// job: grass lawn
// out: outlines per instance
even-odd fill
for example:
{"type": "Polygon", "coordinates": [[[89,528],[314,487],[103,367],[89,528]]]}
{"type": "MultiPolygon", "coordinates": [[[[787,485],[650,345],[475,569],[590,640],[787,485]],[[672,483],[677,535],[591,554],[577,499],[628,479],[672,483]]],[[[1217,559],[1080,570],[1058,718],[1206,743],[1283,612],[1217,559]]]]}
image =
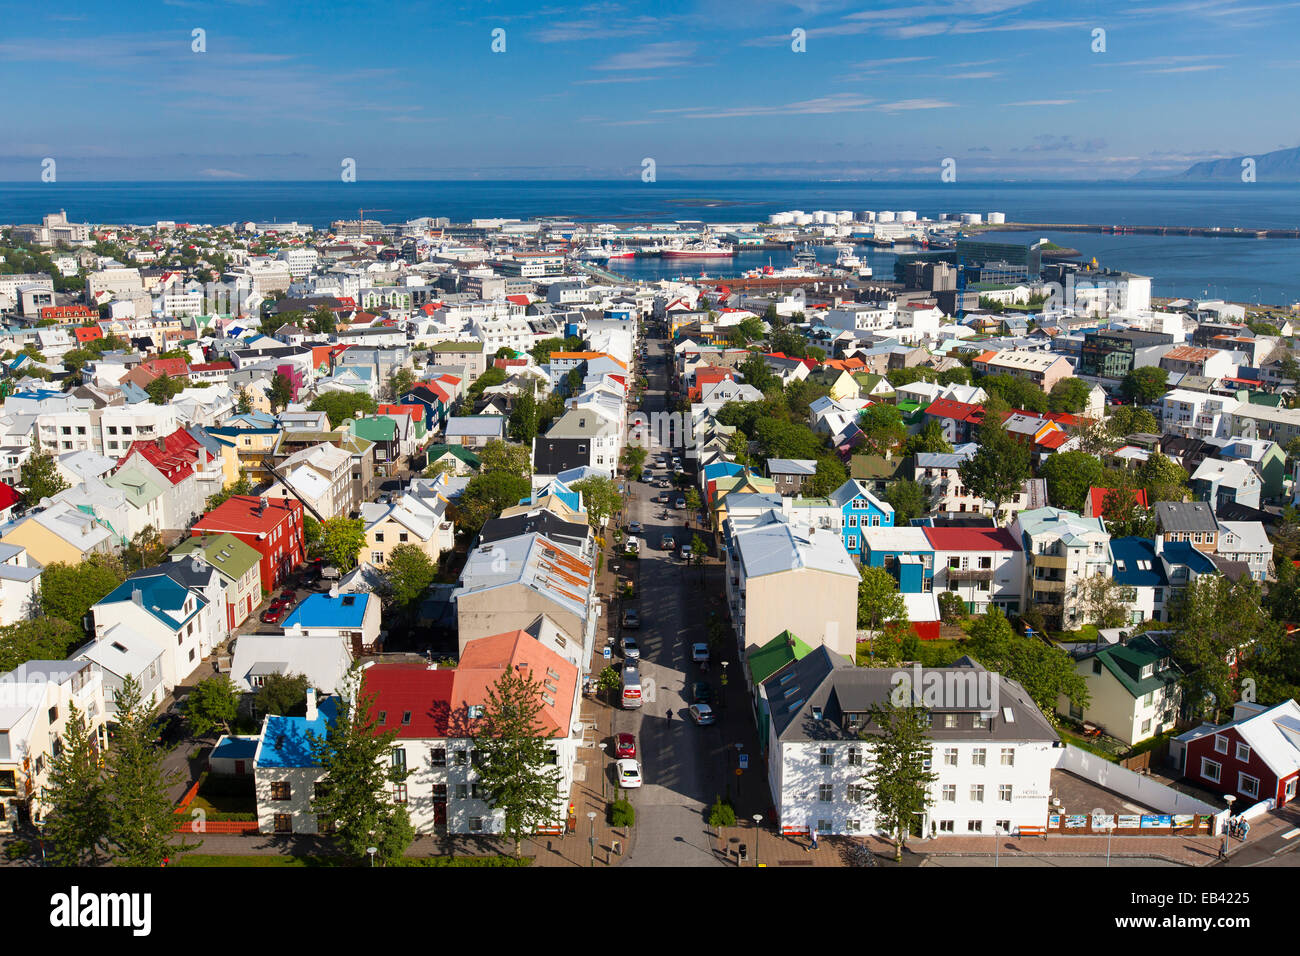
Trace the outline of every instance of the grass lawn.
{"type": "MultiPolygon", "coordinates": [[[[181,854],[169,865],[185,867],[362,867],[367,863],[348,860],[344,857],[260,855],[220,855],[188,853],[181,854]]],[[[527,857],[517,860],[513,857],[497,856],[435,856],[431,857],[407,857],[389,866],[408,867],[510,867],[531,865],[533,858],[527,857]]]]}
{"type": "Polygon", "coordinates": [[[1120,741],[1104,736],[1097,738],[1086,738],[1068,727],[1062,725],[1057,728],[1060,735],[1065,741],[1081,749],[1114,762],[1118,762],[1122,754],[1126,752],[1129,748],[1120,741]]]}
{"type": "Polygon", "coordinates": [[[1096,642],[1099,638],[1098,631],[1095,625],[1089,624],[1075,631],[1064,631],[1058,632],[1053,635],[1056,640],[1063,643],[1072,643],[1081,642],[1085,643],[1096,642]]]}

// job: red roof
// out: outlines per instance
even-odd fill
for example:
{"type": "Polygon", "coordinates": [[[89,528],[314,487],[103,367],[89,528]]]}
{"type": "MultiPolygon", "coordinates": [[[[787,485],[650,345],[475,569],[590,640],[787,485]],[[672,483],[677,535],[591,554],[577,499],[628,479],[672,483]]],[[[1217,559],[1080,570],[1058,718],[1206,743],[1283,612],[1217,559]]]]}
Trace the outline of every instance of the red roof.
{"type": "Polygon", "coordinates": [[[1018,551],[1022,549],[1014,537],[1006,528],[924,527],[923,531],[934,550],[953,551],[986,551],[999,550],[1018,551]]]}
{"type": "Polygon", "coordinates": [[[134,441],[119,462],[117,468],[123,467],[134,454],[138,454],[154,466],[172,485],[176,485],[195,472],[195,465],[199,462],[202,446],[184,429],[178,428],[173,433],[161,439],[134,441]]]}
{"type": "Polygon", "coordinates": [[[183,376],[188,374],[189,366],[187,360],[180,358],[160,358],[141,363],[145,368],[156,376],[164,374],[171,376],[183,376]]]}
{"type": "Polygon", "coordinates": [[[532,303],[529,296],[522,294],[506,296],[507,301],[526,307],[532,303]]]}
{"type": "MultiPolygon", "coordinates": [[[[1105,496],[1114,489],[1094,486],[1089,489],[1090,517],[1097,517],[1103,515],[1105,496]]],[[[1134,495],[1137,505],[1145,509],[1150,508],[1146,489],[1134,489],[1134,495]]]]}
{"type": "Polygon", "coordinates": [[[363,685],[363,696],[373,695],[371,714],[377,721],[379,712],[386,712],[385,724],[376,727],[376,733],[394,730],[399,738],[416,739],[440,739],[455,735],[449,733],[452,698],[456,672],[451,669],[430,670],[426,665],[417,663],[385,663],[373,665],[366,670],[363,685]],[[403,718],[408,711],[411,715],[410,724],[403,724],[403,718]]]}
{"type": "Polygon", "coordinates": [[[425,411],[424,407],[418,404],[382,404],[377,407],[377,414],[382,415],[400,415],[405,414],[410,416],[414,420],[423,421],[425,411]]]}
{"type": "Polygon", "coordinates": [[[981,405],[959,402],[948,399],[937,399],[927,407],[925,414],[941,418],[947,418],[977,424],[982,423],[984,418],[984,410],[981,405]]]}
{"type": "Polygon", "coordinates": [[[202,363],[189,366],[191,372],[212,371],[231,371],[235,369],[231,362],[221,361],[220,362],[202,363]]]}
{"type": "Polygon", "coordinates": [[[1053,449],[1057,449],[1069,440],[1070,436],[1064,432],[1055,430],[1044,435],[1037,440],[1036,444],[1044,448],[1053,449]]]}
{"type": "Polygon", "coordinates": [[[293,498],[267,498],[268,506],[259,516],[260,500],[258,496],[248,496],[233,496],[213,510],[203,514],[191,528],[191,534],[228,532],[247,535],[268,533],[294,514],[301,514],[302,504],[293,498]]]}
{"type": "Polygon", "coordinates": [[[4,482],[0,482],[0,510],[8,509],[22,500],[22,496],[16,489],[4,482]]]}

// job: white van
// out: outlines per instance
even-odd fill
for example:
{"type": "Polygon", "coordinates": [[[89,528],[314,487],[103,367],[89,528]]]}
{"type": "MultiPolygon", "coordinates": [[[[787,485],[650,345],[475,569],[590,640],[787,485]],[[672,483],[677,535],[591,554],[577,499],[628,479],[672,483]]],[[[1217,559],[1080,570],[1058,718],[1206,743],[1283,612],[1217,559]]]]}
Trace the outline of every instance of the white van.
{"type": "Polygon", "coordinates": [[[623,667],[622,675],[623,679],[622,706],[626,709],[638,708],[642,706],[642,695],[641,680],[638,667],[634,664],[629,664],[623,667]]]}

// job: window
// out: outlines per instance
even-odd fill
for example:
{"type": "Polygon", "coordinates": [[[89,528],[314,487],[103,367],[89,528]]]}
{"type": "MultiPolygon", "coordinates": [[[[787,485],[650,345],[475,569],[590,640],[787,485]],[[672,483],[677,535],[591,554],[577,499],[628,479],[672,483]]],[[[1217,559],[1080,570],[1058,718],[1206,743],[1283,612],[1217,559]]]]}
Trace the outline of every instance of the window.
{"type": "Polygon", "coordinates": [[[845,544],[846,549],[851,550],[855,550],[857,547],[857,539],[856,535],[846,535],[845,544]]]}
{"type": "Polygon", "coordinates": [[[276,833],[292,833],[292,814],[275,814],[274,821],[274,828],[276,833]]]}
{"type": "Polygon", "coordinates": [[[849,784],[846,790],[846,797],[851,802],[860,802],[865,799],[867,792],[867,787],[861,785],[849,784]]]}
{"type": "Polygon", "coordinates": [[[271,783],[271,799],[278,801],[286,801],[291,799],[291,787],[289,781],[277,781],[271,783]]]}
{"type": "Polygon", "coordinates": [[[861,821],[851,819],[846,821],[846,825],[845,828],[847,833],[855,833],[861,831],[861,821]]]}
{"type": "Polygon", "coordinates": [[[1250,760],[1251,752],[1250,746],[1241,742],[1237,742],[1235,752],[1236,761],[1247,762],[1250,760]]]}
{"type": "Polygon", "coordinates": [[[972,785],[970,788],[970,800],[974,802],[983,802],[984,798],[984,785],[972,785]]]}
{"type": "Polygon", "coordinates": [[[405,769],[406,765],[406,754],[404,749],[400,748],[390,750],[391,766],[396,769],[405,769]]]}
{"type": "Polygon", "coordinates": [[[1258,798],[1259,792],[1259,779],[1251,775],[1243,773],[1239,773],[1237,789],[1240,793],[1253,798],[1258,798]]]}
{"type": "Polygon", "coordinates": [[[471,832],[482,832],[483,828],[482,817],[471,817],[469,821],[469,827],[471,832]]]}
{"type": "Polygon", "coordinates": [[[958,718],[956,714],[951,713],[943,715],[943,727],[946,729],[953,729],[958,727],[958,718]]]}
{"type": "Polygon", "coordinates": [[[408,801],[407,784],[394,784],[393,797],[394,802],[398,804],[406,804],[408,801]]]}
{"type": "Polygon", "coordinates": [[[1202,758],[1201,772],[1201,776],[1205,779],[1216,783],[1220,781],[1221,773],[1221,765],[1217,762],[1211,760],[1207,758],[1202,758]]]}
{"type": "Polygon", "coordinates": [[[945,784],[942,788],[941,799],[946,802],[956,802],[956,784],[945,784]]]}
{"type": "Polygon", "coordinates": [[[411,724],[412,716],[412,712],[408,711],[403,712],[401,723],[405,726],[409,726],[411,724]]]}
{"type": "Polygon", "coordinates": [[[833,766],[833,756],[829,747],[824,746],[820,748],[820,766],[833,766]]]}
{"type": "Polygon", "coordinates": [[[938,825],[939,832],[946,833],[954,833],[954,821],[950,820],[941,820],[938,825]]]}
{"type": "Polygon", "coordinates": [[[382,532],[375,532],[375,541],[378,543],[382,543],[384,540],[384,536],[382,532]]]}
{"type": "Polygon", "coordinates": [[[434,767],[446,767],[446,748],[439,747],[431,749],[431,765],[434,767]]]}
{"type": "Polygon", "coordinates": [[[999,831],[1010,834],[1011,830],[1011,821],[1008,819],[996,820],[996,826],[999,831]]]}
{"type": "Polygon", "coordinates": [[[1140,732],[1142,735],[1146,735],[1151,731],[1152,720],[1149,718],[1142,722],[1140,732]]]}
{"type": "Polygon", "coordinates": [[[1229,747],[1229,742],[1227,738],[1221,735],[1216,735],[1215,739],[1214,748],[1217,753],[1224,754],[1228,753],[1229,747]]]}
{"type": "Polygon", "coordinates": [[[1014,766],[1014,762],[1015,752],[1014,748],[1002,748],[1000,752],[1000,762],[1002,766],[1014,766]]]}
{"type": "Polygon", "coordinates": [[[48,716],[49,723],[53,724],[58,721],[59,714],[57,705],[49,707],[48,716]]]}
{"type": "Polygon", "coordinates": [[[408,533],[404,532],[399,532],[399,542],[406,542],[410,539],[408,533]]]}
{"type": "Polygon", "coordinates": [[[485,795],[481,784],[477,783],[472,783],[470,786],[470,799],[479,800],[485,799],[485,795]]]}
{"type": "Polygon", "coordinates": [[[831,831],[832,827],[831,821],[824,819],[819,819],[817,823],[817,832],[822,833],[828,833],[831,831]]]}
{"type": "Polygon", "coordinates": [[[386,723],[387,715],[387,711],[379,711],[377,724],[382,725],[386,723]]]}
{"type": "Polygon", "coordinates": [[[468,786],[465,784],[456,784],[456,794],[455,792],[456,799],[461,800],[467,799],[468,795],[468,786]]]}
{"type": "Polygon", "coordinates": [[[986,766],[986,748],[975,748],[972,752],[972,766],[986,766]]]}
{"type": "Polygon", "coordinates": [[[848,750],[848,764],[851,766],[857,766],[862,764],[862,756],[860,750],[856,747],[850,747],[848,750]]]}
{"type": "Polygon", "coordinates": [[[468,757],[465,750],[456,750],[454,753],[454,758],[456,766],[465,766],[468,762],[468,757]]]}
{"type": "Polygon", "coordinates": [[[821,784],[818,788],[818,798],[820,802],[831,802],[833,799],[833,785],[829,784],[821,784]]]}
{"type": "Polygon", "coordinates": [[[974,729],[987,729],[990,725],[989,717],[979,714],[974,715],[972,725],[974,729]]]}
{"type": "Polygon", "coordinates": [[[1008,784],[999,785],[998,795],[999,801],[1010,802],[1012,799],[1012,785],[1008,784]]]}
{"type": "Polygon", "coordinates": [[[968,820],[968,832],[977,833],[983,832],[982,827],[982,820],[968,820]]]}
{"type": "Polygon", "coordinates": [[[958,750],[955,748],[946,748],[944,751],[944,764],[948,766],[956,766],[958,762],[958,750]]]}

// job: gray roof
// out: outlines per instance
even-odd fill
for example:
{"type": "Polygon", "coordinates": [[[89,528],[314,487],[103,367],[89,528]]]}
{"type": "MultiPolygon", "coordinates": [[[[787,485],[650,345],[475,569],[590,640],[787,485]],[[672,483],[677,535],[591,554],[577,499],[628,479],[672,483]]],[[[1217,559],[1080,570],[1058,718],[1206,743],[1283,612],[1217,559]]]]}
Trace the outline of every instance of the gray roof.
{"type": "Polygon", "coordinates": [[[445,435],[450,436],[456,435],[471,436],[498,436],[503,434],[505,420],[502,416],[490,415],[483,416],[465,416],[448,418],[445,427],[445,435]]]}
{"type": "Polygon", "coordinates": [[[918,452],[915,456],[915,468],[954,468],[958,467],[973,456],[975,450],[973,446],[968,453],[934,453],[918,452]]]}
{"type": "MultiPolygon", "coordinates": [[[[900,668],[860,668],[822,647],[763,684],[771,712],[773,726],[782,741],[852,740],[877,733],[879,728],[870,719],[852,728],[850,715],[867,715],[873,706],[887,705],[896,689],[915,679],[915,672],[900,668]]],[[[930,684],[912,688],[914,699],[932,713],[953,714],[958,724],[950,729],[937,720],[927,734],[933,742],[965,740],[1011,741],[1056,741],[1060,738],[1021,685],[964,657],[948,668],[930,668],[924,673],[942,678],[934,684],[938,702],[930,703],[930,684]],[[981,714],[989,717],[987,727],[975,727],[974,718],[981,714]]]]}
{"type": "Polygon", "coordinates": [[[814,475],[816,471],[816,460],[772,458],[767,460],[767,464],[769,475],[781,474],[814,475]]]}
{"type": "Polygon", "coordinates": [[[1165,531],[1216,532],[1218,527],[1213,508],[1205,502],[1156,502],[1155,513],[1158,526],[1165,531]]]}

